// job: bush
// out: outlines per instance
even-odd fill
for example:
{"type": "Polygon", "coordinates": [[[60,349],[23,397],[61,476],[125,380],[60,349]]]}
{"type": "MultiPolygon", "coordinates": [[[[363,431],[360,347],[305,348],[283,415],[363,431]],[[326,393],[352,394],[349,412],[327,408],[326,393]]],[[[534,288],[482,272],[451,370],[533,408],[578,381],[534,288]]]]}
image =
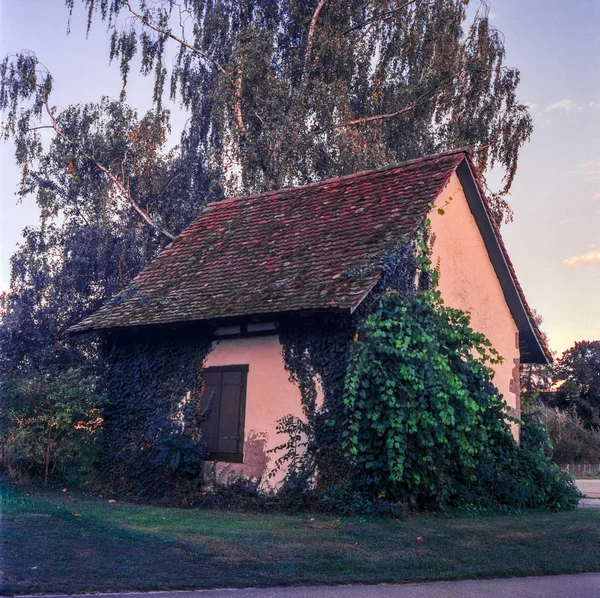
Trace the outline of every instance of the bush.
{"type": "Polygon", "coordinates": [[[479,461],[477,471],[477,483],[472,501],[474,505],[480,508],[505,509],[537,509],[564,510],[573,508],[577,505],[580,495],[571,476],[563,472],[550,458],[551,448],[548,433],[541,420],[536,414],[525,413],[521,422],[521,442],[518,447],[515,442],[512,450],[502,451],[496,456],[487,455],[479,461]]]}
{"type": "Polygon", "coordinates": [[[346,383],[344,447],[353,465],[351,485],[369,498],[400,502],[410,506],[462,507],[514,509],[529,508],[566,509],[575,506],[579,495],[571,479],[560,472],[548,457],[549,445],[539,422],[523,422],[524,444],[520,447],[512,436],[504,403],[492,383],[493,370],[489,367],[500,360],[485,337],[471,330],[468,314],[443,306],[438,291],[420,291],[412,298],[393,292],[386,293],[359,329],[346,383]]]}
{"type": "Polygon", "coordinates": [[[600,431],[586,428],[574,409],[565,411],[539,404],[532,408],[532,412],[536,414],[548,430],[549,440],[551,444],[550,453],[554,461],[559,464],[600,463],[600,431]]]}
{"type": "Polygon", "coordinates": [[[0,397],[2,404],[0,415],[0,426],[2,433],[2,461],[4,468],[13,479],[43,479],[46,483],[50,480],[74,482],[89,477],[95,468],[99,433],[101,426],[100,408],[103,398],[96,390],[96,378],[79,369],[73,368],[61,374],[39,372],[27,378],[5,379],[0,386],[0,397]]]}

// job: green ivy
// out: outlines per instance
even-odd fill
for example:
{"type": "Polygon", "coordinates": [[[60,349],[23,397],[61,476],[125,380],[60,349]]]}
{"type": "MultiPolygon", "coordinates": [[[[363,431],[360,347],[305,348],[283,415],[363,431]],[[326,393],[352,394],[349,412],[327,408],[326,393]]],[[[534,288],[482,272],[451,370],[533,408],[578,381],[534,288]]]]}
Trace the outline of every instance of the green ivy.
{"type": "Polygon", "coordinates": [[[201,489],[203,481],[203,467],[206,451],[201,438],[200,425],[208,417],[209,407],[200,405],[203,383],[201,374],[203,363],[211,348],[211,336],[204,331],[191,329],[185,330],[162,331],[114,334],[104,345],[105,367],[104,387],[107,398],[103,412],[103,446],[101,466],[105,487],[146,497],[171,499],[176,494],[191,495],[201,489]]]}
{"type": "Polygon", "coordinates": [[[343,436],[343,445],[355,466],[356,483],[382,498],[446,504],[457,491],[457,486],[468,483],[473,477],[479,454],[486,451],[492,436],[510,436],[509,426],[505,419],[504,405],[491,381],[493,371],[490,366],[500,359],[486,339],[470,329],[468,315],[436,303],[436,293],[425,291],[411,298],[390,291],[381,297],[375,309],[359,328],[346,382],[345,402],[347,423],[343,436]]]}
{"type": "Polygon", "coordinates": [[[320,504],[342,512],[390,508],[396,513],[397,505],[441,508],[450,506],[475,509],[568,508],[575,505],[579,496],[573,482],[550,461],[542,432],[528,422],[523,426],[524,445],[519,447],[511,432],[507,408],[493,383],[494,366],[502,360],[485,336],[471,329],[469,314],[445,306],[437,286],[438,273],[431,267],[429,221],[425,221],[411,242],[393,249],[381,259],[382,279],[351,317],[340,314],[282,321],[280,336],[286,368],[301,391],[304,419],[289,417],[280,420],[279,432],[288,436],[288,441],[276,449],[284,451],[276,466],[289,466],[283,493],[319,497],[320,504]],[[320,405],[316,399],[319,384],[324,398],[320,405]]]}
{"type": "MultiPolygon", "coordinates": [[[[493,384],[493,366],[502,360],[485,336],[470,328],[470,315],[444,305],[437,287],[437,273],[430,268],[427,245],[425,240],[420,245],[418,264],[427,281],[413,296],[393,291],[384,293],[359,327],[345,385],[345,421],[342,442],[347,457],[352,464],[352,476],[349,483],[368,496],[414,506],[469,506],[479,508],[567,508],[576,505],[578,494],[571,480],[562,475],[546,455],[544,446],[518,445],[511,433],[506,405],[493,384]]],[[[534,434],[526,429],[524,434],[527,439],[534,434]]]]}

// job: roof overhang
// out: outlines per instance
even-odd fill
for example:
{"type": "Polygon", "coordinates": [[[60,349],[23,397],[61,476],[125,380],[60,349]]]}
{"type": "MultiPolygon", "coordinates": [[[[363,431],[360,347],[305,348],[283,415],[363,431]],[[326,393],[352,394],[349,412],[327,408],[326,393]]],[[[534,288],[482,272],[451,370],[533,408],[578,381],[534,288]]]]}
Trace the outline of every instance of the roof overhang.
{"type": "Polygon", "coordinates": [[[545,349],[540,339],[517,286],[517,282],[512,268],[508,262],[506,251],[493,222],[474,173],[468,160],[464,159],[457,167],[456,173],[463,188],[467,202],[480,231],[490,260],[495,271],[503,292],[505,299],[519,331],[521,362],[526,363],[550,364],[552,359],[545,349]]]}
{"type": "Polygon", "coordinates": [[[351,315],[352,311],[350,308],[333,306],[325,309],[319,308],[312,308],[289,311],[268,311],[215,318],[176,320],[169,322],[163,322],[101,327],[92,327],[84,329],[71,327],[65,332],[72,337],[89,334],[109,335],[127,333],[153,334],[161,330],[172,331],[191,330],[199,332],[212,332],[216,328],[224,326],[273,321],[278,321],[289,318],[296,318],[307,319],[313,317],[322,317],[332,315],[351,315]]]}

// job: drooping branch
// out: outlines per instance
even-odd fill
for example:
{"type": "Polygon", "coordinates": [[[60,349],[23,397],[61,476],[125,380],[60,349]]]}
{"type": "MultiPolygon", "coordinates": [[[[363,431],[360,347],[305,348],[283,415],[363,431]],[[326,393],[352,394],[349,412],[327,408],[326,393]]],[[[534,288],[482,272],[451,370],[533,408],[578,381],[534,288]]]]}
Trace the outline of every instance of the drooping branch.
{"type": "Polygon", "coordinates": [[[310,65],[312,53],[313,40],[315,32],[317,20],[326,0],[319,0],[312,17],[308,33],[304,66],[304,76],[310,65]]]}
{"type": "Polygon", "coordinates": [[[145,210],[142,209],[133,198],[130,191],[125,185],[124,165],[122,161],[121,167],[123,182],[106,167],[83,149],[77,142],[71,139],[62,131],[58,125],[56,117],[52,111],[47,99],[43,101],[45,109],[52,123],[51,127],[56,133],[60,137],[66,142],[76,148],[82,156],[91,161],[106,175],[123,197],[143,219],[150,226],[171,240],[175,239],[176,236],[156,223],[145,210]]]}
{"type": "Polygon", "coordinates": [[[125,5],[131,14],[152,30],[160,34],[172,39],[180,44],[214,66],[224,75],[229,78],[231,76],[222,65],[197,47],[190,44],[183,39],[173,34],[171,30],[164,30],[158,27],[143,15],[137,12],[132,8],[129,0],[125,0],[125,5]]]}
{"type": "Polygon", "coordinates": [[[400,110],[390,113],[377,115],[356,119],[333,125],[333,128],[341,128],[359,125],[396,117],[411,111],[415,109],[418,103],[417,100],[410,105],[400,110]]]}
{"type": "Polygon", "coordinates": [[[354,31],[361,29],[366,26],[379,21],[385,21],[389,20],[395,16],[395,14],[399,12],[408,6],[415,3],[418,0],[409,0],[400,6],[394,9],[384,12],[362,22],[346,30],[339,35],[340,38],[354,31]]]}
{"type": "MultiPolygon", "coordinates": [[[[234,112],[237,125],[238,134],[241,139],[245,138],[246,130],[244,121],[242,108],[243,88],[243,65],[241,62],[235,73],[228,72],[222,64],[212,58],[206,53],[185,40],[184,29],[181,12],[179,16],[180,26],[182,30],[182,37],[179,37],[170,30],[166,30],[162,29],[153,23],[146,17],[132,8],[129,0],[125,0],[125,5],[130,13],[148,28],[177,42],[187,49],[199,56],[219,70],[233,85],[235,90],[234,94],[235,96],[234,112]]],[[[324,3],[326,0],[320,0],[324,3]]]]}

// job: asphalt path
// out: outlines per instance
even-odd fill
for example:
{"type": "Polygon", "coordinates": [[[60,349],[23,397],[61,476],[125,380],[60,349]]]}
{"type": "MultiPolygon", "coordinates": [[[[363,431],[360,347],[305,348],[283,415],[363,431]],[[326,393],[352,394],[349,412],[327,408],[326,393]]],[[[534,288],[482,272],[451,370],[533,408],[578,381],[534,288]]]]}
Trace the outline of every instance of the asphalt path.
{"type": "MultiPolygon", "coordinates": [[[[598,598],[600,594],[600,573],[538,577],[460,581],[394,585],[386,584],[367,586],[356,585],[336,586],[233,589],[138,593],[78,595],[79,598],[264,598],[482,598],[598,598]]],[[[68,598],[64,595],[55,595],[51,597],[47,596],[43,598],[68,598]]]]}
{"type": "Polygon", "coordinates": [[[589,498],[593,498],[600,499],[600,478],[591,478],[589,479],[577,479],[576,482],[577,486],[581,492],[589,498]]]}

